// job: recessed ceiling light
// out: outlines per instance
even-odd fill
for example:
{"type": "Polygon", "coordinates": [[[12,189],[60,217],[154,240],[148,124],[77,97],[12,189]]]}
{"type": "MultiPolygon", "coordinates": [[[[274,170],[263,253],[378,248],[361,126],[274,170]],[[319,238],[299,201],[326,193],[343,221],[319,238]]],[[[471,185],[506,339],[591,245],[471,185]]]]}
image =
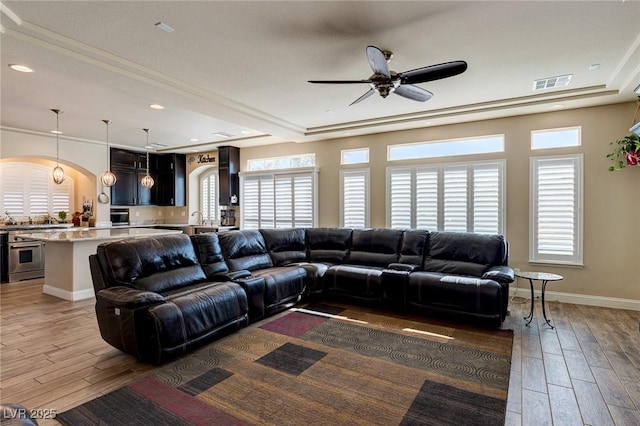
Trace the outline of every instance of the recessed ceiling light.
{"type": "Polygon", "coordinates": [[[247,135],[252,134],[253,132],[249,130],[242,130],[241,133],[247,135]]]}
{"type": "Polygon", "coordinates": [[[149,107],[153,109],[160,110],[164,109],[166,108],[162,105],[158,104],[150,104],[149,107]]]}
{"type": "Polygon", "coordinates": [[[200,140],[197,138],[190,138],[189,140],[192,142],[197,142],[200,140]]]}
{"type": "Polygon", "coordinates": [[[51,130],[50,133],[55,134],[63,134],[63,132],[61,131],[55,130],[51,130]]]}
{"type": "Polygon", "coordinates": [[[157,22],[155,25],[157,28],[165,32],[170,33],[175,31],[175,29],[168,25],[162,22],[157,22]]]}
{"type": "Polygon", "coordinates": [[[19,72],[26,73],[33,73],[34,71],[33,69],[25,65],[15,64],[10,64],[9,67],[14,70],[19,72]]]}

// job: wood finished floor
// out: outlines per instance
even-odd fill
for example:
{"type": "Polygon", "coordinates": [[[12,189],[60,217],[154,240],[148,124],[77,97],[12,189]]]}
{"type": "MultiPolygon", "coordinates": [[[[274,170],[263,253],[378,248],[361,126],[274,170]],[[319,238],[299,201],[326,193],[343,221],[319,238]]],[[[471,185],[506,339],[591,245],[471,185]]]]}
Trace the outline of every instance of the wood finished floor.
{"type": "MultiPolygon", "coordinates": [[[[556,330],[542,324],[539,300],[536,306],[536,316],[530,327],[525,326],[522,318],[529,310],[529,300],[519,304],[515,298],[510,305],[511,314],[502,327],[514,329],[513,357],[506,420],[506,425],[640,425],[640,312],[549,302],[548,309],[556,330]]],[[[152,371],[155,367],[143,364],[111,347],[100,338],[93,307],[94,299],[72,303],[42,293],[42,280],[34,280],[16,284],[0,285],[0,401],[5,402],[18,402],[29,408],[54,409],[61,412],[118,388],[152,371]]],[[[40,425],[57,425],[55,420],[37,419],[40,425]]]]}

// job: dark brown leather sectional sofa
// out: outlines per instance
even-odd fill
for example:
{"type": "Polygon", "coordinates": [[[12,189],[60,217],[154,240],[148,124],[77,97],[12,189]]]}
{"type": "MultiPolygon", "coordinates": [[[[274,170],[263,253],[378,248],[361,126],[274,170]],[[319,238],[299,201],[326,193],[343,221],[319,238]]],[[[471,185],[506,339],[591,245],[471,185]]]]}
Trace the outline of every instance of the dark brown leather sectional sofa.
{"type": "Polygon", "coordinates": [[[304,298],[336,298],[391,307],[396,309],[448,316],[473,323],[499,326],[506,317],[509,285],[514,279],[514,271],[508,265],[508,245],[502,236],[467,233],[431,232],[420,230],[315,228],[311,229],[272,229],[233,231],[219,234],[174,235],[123,240],[100,245],[95,255],[89,256],[96,298],[96,313],[102,337],[113,346],[146,362],[161,363],[194,347],[294,305],[304,298]]]}

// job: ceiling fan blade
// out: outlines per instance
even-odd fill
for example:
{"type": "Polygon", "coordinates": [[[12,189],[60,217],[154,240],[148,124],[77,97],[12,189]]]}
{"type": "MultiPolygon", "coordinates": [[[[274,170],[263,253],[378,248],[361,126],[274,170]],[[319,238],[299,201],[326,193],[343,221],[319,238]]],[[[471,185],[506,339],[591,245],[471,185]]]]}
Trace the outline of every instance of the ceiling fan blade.
{"type": "Polygon", "coordinates": [[[351,106],[369,97],[374,93],[375,93],[375,89],[371,88],[373,89],[371,89],[363,95],[350,104],[349,106],[351,106]]]}
{"type": "Polygon", "coordinates": [[[398,74],[401,80],[401,84],[413,84],[437,80],[454,76],[463,73],[467,68],[467,63],[464,61],[453,61],[435,65],[433,65],[404,72],[398,74]]]}
{"type": "Polygon", "coordinates": [[[308,83],[325,84],[348,84],[367,83],[371,83],[371,80],[365,79],[367,80],[309,80],[308,83]]]}
{"type": "Polygon", "coordinates": [[[374,72],[376,74],[382,75],[390,79],[390,74],[387,61],[385,55],[382,50],[374,46],[368,46],[366,49],[367,57],[371,68],[374,72]]]}
{"type": "Polygon", "coordinates": [[[420,87],[409,84],[405,85],[401,85],[394,89],[394,93],[403,97],[417,101],[424,102],[430,99],[433,95],[432,93],[420,87]]]}

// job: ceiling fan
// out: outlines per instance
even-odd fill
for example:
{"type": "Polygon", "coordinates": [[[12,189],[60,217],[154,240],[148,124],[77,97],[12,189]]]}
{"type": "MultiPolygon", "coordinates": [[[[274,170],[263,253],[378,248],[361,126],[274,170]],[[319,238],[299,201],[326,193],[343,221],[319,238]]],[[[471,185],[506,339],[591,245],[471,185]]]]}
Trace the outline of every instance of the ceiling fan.
{"type": "Polygon", "coordinates": [[[372,86],[370,90],[349,105],[353,105],[367,98],[376,92],[385,98],[392,93],[420,102],[424,102],[430,99],[434,94],[414,84],[451,77],[463,73],[467,68],[467,63],[463,61],[453,61],[424,67],[399,73],[389,70],[388,63],[394,55],[389,51],[384,51],[374,46],[367,46],[366,51],[368,60],[374,74],[367,79],[359,80],[309,80],[308,83],[331,84],[351,84],[366,83],[372,86]]]}

